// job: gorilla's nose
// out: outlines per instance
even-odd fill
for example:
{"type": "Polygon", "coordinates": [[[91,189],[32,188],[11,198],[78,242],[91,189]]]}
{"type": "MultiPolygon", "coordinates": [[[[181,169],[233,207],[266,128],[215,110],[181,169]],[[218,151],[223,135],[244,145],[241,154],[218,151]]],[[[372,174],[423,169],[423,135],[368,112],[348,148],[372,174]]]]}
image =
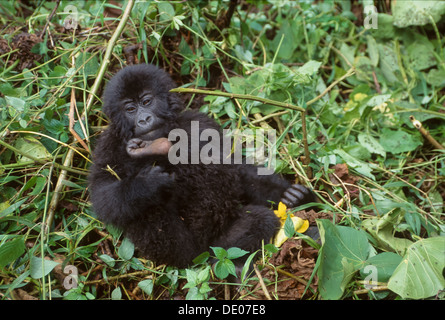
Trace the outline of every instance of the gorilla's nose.
{"type": "Polygon", "coordinates": [[[151,123],[152,117],[149,115],[141,117],[138,121],[138,125],[141,127],[145,127],[147,126],[151,123]]]}

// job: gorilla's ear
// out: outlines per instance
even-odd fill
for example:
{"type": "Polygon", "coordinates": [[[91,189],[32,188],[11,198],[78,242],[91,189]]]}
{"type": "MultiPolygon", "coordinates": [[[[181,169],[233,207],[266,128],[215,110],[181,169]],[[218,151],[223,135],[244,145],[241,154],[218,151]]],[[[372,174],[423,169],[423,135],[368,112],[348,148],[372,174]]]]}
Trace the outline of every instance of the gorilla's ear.
{"type": "Polygon", "coordinates": [[[167,97],[169,106],[170,106],[170,110],[176,113],[181,112],[184,108],[184,106],[178,95],[175,93],[169,92],[167,97]]]}

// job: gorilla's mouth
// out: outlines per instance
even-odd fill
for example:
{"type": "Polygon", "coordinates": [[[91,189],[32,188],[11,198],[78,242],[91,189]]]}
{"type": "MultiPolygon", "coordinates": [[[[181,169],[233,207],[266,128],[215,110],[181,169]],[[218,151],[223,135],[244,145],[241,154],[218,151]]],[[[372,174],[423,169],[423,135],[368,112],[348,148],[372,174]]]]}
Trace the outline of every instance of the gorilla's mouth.
{"type": "Polygon", "coordinates": [[[157,128],[159,129],[153,129],[147,132],[143,133],[136,133],[136,137],[141,139],[145,141],[150,141],[163,137],[164,133],[164,129],[163,131],[162,128],[157,128]]]}

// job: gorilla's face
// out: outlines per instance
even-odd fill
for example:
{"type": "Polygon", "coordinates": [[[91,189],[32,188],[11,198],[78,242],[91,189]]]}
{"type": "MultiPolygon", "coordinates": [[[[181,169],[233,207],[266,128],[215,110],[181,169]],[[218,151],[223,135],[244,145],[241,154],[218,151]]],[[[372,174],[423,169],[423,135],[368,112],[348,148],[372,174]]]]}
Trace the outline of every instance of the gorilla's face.
{"type": "Polygon", "coordinates": [[[126,140],[133,138],[137,138],[148,141],[154,140],[161,137],[166,137],[171,129],[170,123],[176,116],[179,106],[174,95],[169,92],[175,85],[166,72],[151,65],[137,65],[124,68],[112,78],[105,89],[103,110],[119,130],[120,136],[126,140]]]}
{"type": "Polygon", "coordinates": [[[163,129],[166,129],[166,126],[163,126],[164,120],[160,111],[168,107],[163,100],[153,94],[149,91],[143,91],[139,96],[132,99],[130,98],[125,98],[120,101],[123,109],[124,114],[128,122],[132,124],[134,136],[143,140],[152,140],[166,135],[163,129]]]}

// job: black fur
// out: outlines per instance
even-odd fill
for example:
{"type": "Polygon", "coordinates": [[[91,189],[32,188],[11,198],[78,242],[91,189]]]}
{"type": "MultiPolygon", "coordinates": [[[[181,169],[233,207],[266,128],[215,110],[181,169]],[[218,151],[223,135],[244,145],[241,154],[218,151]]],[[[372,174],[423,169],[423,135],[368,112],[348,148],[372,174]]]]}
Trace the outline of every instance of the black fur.
{"type": "Polygon", "coordinates": [[[151,65],[137,65],[124,68],[111,79],[105,90],[103,110],[111,121],[111,125],[98,139],[93,158],[94,162],[89,179],[93,207],[99,219],[122,229],[127,237],[150,259],[156,262],[183,267],[191,264],[192,260],[211,246],[236,247],[252,252],[260,248],[263,239],[267,244],[279,227],[279,222],[272,210],[270,201],[278,203],[282,197],[290,206],[312,201],[312,194],[303,187],[293,185],[276,175],[258,176],[255,167],[250,165],[194,164],[170,164],[166,156],[149,156],[135,159],[129,156],[126,150],[127,142],[135,136],[135,126],[125,114],[122,101],[127,98],[137,99],[143,91],[149,89],[155,100],[150,110],[162,124],[162,130],[157,130],[157,137],[166,137],[172,129],[181,128],[190,134],[190,121],[199,121],[200,131],[209,128],[220,130],[219,126],[205,115],[194,111],[182,111],[182,106],[177,96],[168,90],[176,86],[167,73],[151,65]],[[292,191],[288,197],[283,194],[287,191],[292,191]]]}

